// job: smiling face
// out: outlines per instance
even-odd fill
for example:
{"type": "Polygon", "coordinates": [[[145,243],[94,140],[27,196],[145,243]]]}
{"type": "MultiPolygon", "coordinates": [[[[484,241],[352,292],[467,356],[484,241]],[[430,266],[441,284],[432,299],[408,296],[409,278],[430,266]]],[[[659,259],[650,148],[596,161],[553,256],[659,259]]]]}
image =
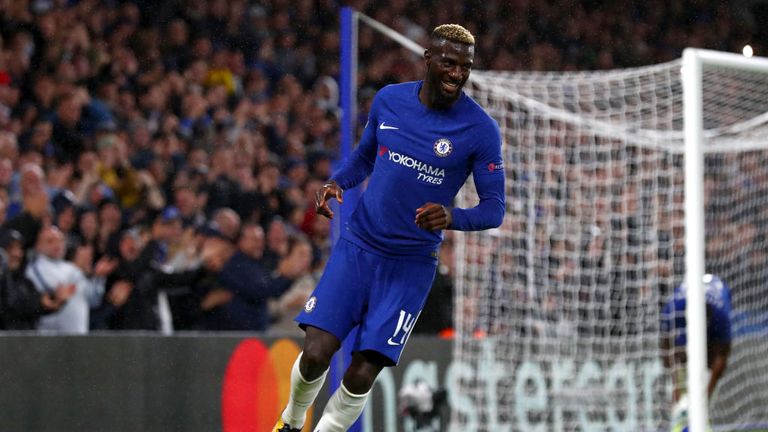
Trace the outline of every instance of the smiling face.
{"type": "Polygon", "coordinates": [[[429,48],[424,55],[427,68],[425,81],[420,93],[420,99],[427,107],[435,109],[447,109],[459,99],[463,87],[469,77],[473,63],[474,51],[475,46],[441,39],[434,39],[431,43],[429,48]]]}

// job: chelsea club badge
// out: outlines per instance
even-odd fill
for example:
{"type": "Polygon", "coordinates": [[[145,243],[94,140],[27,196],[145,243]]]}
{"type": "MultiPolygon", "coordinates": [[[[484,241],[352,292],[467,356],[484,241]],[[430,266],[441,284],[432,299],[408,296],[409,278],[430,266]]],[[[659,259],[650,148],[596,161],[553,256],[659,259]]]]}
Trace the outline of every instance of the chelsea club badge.
{"type": "Polygon", "coordinates": [[[451,141],[446,138],[441,138],[434,142],[433,148],[436,155],[440,157],[445,157],[449,155],[452,151],[452,145],[451,141]]]}

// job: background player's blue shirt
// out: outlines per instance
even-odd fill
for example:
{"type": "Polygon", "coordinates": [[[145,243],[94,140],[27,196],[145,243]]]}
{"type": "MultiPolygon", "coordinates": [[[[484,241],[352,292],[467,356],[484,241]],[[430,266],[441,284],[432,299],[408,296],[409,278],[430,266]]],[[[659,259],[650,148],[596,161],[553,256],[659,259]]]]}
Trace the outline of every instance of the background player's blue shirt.
{"type": "MultiPolygon", "coordinates": [[[[706,303],[711,307],[711,313],[707,327],[707,342],[730,343],[732,338],[731,331],[731,298],[729,286],[717,276],[706,275],[704,279],[706,303]]],[[[687,339],[685,314],[686,300],[686,284],[684,283],[674,289],[673,298],[663,307],[662,314],[661,331],[664,333],[674,331],[674,342],[676,346],[686,345],[687,339]]]]}
{"type": "Polygon", "coordinates": [[[426,257],[434,261],[443,233],[420,229],[414,222],[417,209],[429,201],[451,207],[458,191],[472,172],[480,203],[471,209],[452,208],[452,230],[480,230],[500,226],[504,213],[504,171],[501,153],[501,138],[497,123],[474,101],[464,93],[448,110],[431,110],[421,103],[418,96],[422,81],[385,86],[375,97],[363,135],[356,149],[332,177],[343,190],[357,185],[370,175],[370,180],[342,236],[364,248],[390,256],[426,257]]]}

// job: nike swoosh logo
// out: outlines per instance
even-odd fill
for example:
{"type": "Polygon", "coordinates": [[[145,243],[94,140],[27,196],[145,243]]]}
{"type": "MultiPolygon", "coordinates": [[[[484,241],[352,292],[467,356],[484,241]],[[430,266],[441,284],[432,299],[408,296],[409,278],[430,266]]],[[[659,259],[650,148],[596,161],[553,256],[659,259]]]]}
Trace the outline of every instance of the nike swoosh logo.
{"type": "Polygon", "coordinates": [[[390,126],[385,125],[385,122],[382,122],[379,127],[379,129],[384,130],[396,130],[400,129],[398,127],[390,126]]]}
{"type": "Polygon", "coordinates": [[[399,346],[400,344],[401,343],[395,342],[394,343],[390,337],[387,342],[389,346],[399,346]]]}

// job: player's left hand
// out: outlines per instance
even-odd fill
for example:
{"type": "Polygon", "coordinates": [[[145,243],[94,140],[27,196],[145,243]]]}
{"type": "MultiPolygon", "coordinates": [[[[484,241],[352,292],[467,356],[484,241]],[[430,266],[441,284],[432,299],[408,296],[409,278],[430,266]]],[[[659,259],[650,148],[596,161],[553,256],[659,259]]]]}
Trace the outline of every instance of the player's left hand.
{"type": "Polygon", "coordinates": [[[450,227],[452,220],[451,212],[450,209],[440,204],[434,203],[427,203],[416,209],[415,223],[422,229],[433,231],[441,230],[450,227]]]}

